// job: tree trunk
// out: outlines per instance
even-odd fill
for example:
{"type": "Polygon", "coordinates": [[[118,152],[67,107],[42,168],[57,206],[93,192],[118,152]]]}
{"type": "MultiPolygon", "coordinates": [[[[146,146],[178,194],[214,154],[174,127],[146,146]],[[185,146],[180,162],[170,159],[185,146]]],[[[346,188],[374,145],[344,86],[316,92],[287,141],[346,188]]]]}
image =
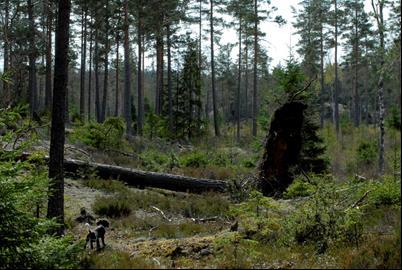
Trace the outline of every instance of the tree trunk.
{"type": "Polygon", "coordinates": [[[334,17],[335,15],[335,63],[334,61],[335,69],[334,98],[335,119],[335,123],[337,138],[339,138],[339,118],[338,97],[338,48],[338,13],[337,0],[334,0],[335,8],[335,12],[334,17]]]}
{"type": "Polygon", "coordinates": [[[59,0],[58,5],[58,16],[56,34],[54,82],[51,135],[49,162],[49,177],[50,181],[49,186],[48,209],[47,218],[55,218],[60,225],[55,233],[62,236],[64,229],[64,154],[65,131],[65,117],[66,93],[68,78],[68,58],[69,36],[69,21],[71,4],[69,0],[59,0]]]}
{"type": "Polygon", "coordinates": [[[384,106],[384,72],[385,74],[384,66],[385,62],[384,57],[385,59],[385,54],[384,25],[383,8],[386,0],[377,0],[378,6],[378,10],[377,10],[373,0],[371,2],[373,9],[374,14],[377,22],[379,37],[380,35],[380,57],[379,55],[380,62],[379,73],[378,86],[377,84],[378,90],[378,96],[379,118],[380,137],[379,154],[379,171],[380,175],[384,174],[385,165],[384,160],[384,139],[385,135],[384,122],[385,107],[384,106]]]}
{"type": "Polygon", "coordinates": [[[354,111],[354,123],[355,127],[358,127],[360,123],[360,112],[359,108],[360,104],[358,88],[358,64],[359,58],[358,53],[359,55],[359,50],[358,45],[359,47],[358,36],[358,31],[357,18],[358,14],[357,11],[357,7],[355,10],[355,35],[354,54],[355,58],[354,67],[353,89],[354,95],[353,94],[354,107],[353,105],[354,111]]]}
{"type": "Polygon", "coordinates": [[[109,17],[108,13],[109,7],[109,1],[106,1],[106,10],[107,14],[105,18],[106,22],[106,26],[105,37],[106,41],[105,42],[105,51],[104,72],[104,83],[103,92],[102,103],[100,119],[103,123],[106,117],[106,104],[108,93],[108,71],[109,58],[108,60],[109,52],[109,17]]]}
{"type": "Polygon", "coordinates": [[[30,108],[30,114],[32,118],[33,113],[37,111],[37,91],[36,68],[36,54],[35,35],[34,12],[34,5],[32,0],[28,0],[28,10],[29,30],[30,28],[29,35],[29,43],[30,41],[29,50],[29,73],[28,92],[30,108]]]}
{"type": "Polygon", "coordinates": [[[252,119],[252,134],[254,137],[257,136],[257,72],[258,50],[258,19],[257,0],[254,0],[254,31],[254,57],[253,78],[253,89],[252,110],[252,114],[253,112],[252,119]]]}
{"type": "Polygon", "coordinates": [[[99,22],[97,18],[95,21],[96,22],[95,29],[95,50],[94,54],[95,74],[95,113],[97,122],[101,122],[101,117],[100,119],[101,112],[100,95],[99,90],[100,92],[99,85],[99,53],[98,34],[98,28],[99,26],[97,25],[99,22]]]}
{"type": "Polygon", "coordinates": [[[89,56],[89,65],[88,84],[88,97],[87,101],[88,101],[87,107],[88,111],[88,121],[90,121],[91,117],[91,106],[92,84],[92,65],[93,57],[92,50],[93,38],[92,17],[91,20],[91,24],[90,37],[89,56]]]}
{"type": "Polygon", "coordinates": [[[165,27],[167,27],[166,31],[167,35],[167,69],[168,89],[168,103],[169,109],[168,107],[169,113],[169,129],[172,133],[173,131],[173,101],[172,80],[171,59],[171,39],[170,26],[169,24],[165,27]]]}
{"type": "MultiPolygon", "coordinates": [[[[5,13],[3,30],[4,48],[4,53],[3,58],[4,56],[3,73],[7,75],[9,63],[9,45],[8,34],[9,14],[9,0],[5,0],[5,13]]],[[[5,81],[3,81],[3,95],[5,102],[3,105],[5,105],[5,107],[10,103],[11,95],[10,95],[8,83],[5,81]]]]}
{"type": "Polygon", "coordinates": [[[142,87],[143,86],[142,81],[143,77],[142,76],[142,35],[142,23],[139,19],[137,32],[138,32],[137,40],[138,48],[138,73],[137,77],[138,99],[138,106],[137,123],[137,127],[138,135],[142,136],[143,132],[143,118],[144,108],[143,99],[144,101],[142,87]]]}
{"type": "Polygon", "coordinates": [[[45,87],[45,104],[46,110],[50,111],[52,100],[52,82],[51,84],[52,76],[52,27],[53,23],[52,8],[52,2],[51,0],[47,0],[47,6],[46,4],[47,12],[47,30],[46,34],[47,38],[46,45],[46,77],[45,82],[46,80],[45,87]]]}
{"type": "Polygon", "coordinates": [[[245,93],[244,110],[244,114],[246,121],[247,124],[249,115],[248,104],[248,75],[249,77],[248,70],[248,36],[246,33],[245,42],[245,60],[244,58],[245,64],[245,84],[244,88],[245,93]]]}
{"type": "Polygon", "coordinates": [[[239,49],[238,68],[238,79],[237,96],[236,109],[237,113],[236,117],[237,123],[237,131],[236,136],[238,143],[240,140],[240,98],[241,78],[241,52],[242,38],[241,33],[242,35],[242,21],[240,17],[239,24],[239,49]]]}
{"type": "Polygon", "coordinates": [[[211,80],[212,86],[212,93],[213,113],[215,134],[215,136],[220,136],[220,133],[218,123],[218,118],[217,120],[218,114],[217,107],[215,83],[215,72],[214,51],[214,26],[213,22],[214,18],[213,17],[213,6],[214,0],[210,0],[210,29],[211,49],[211,76],[212,82],[211,80]]]}
{"type": "Polygon", "coordinates": [[[85,66],[86,62],[86,45],[87,25],[87,10],[83,8],[82,11],[82,20],[81,49],[81,68],[80,89],[80,115],[81,119],[84,119],[85,99],[85,74],[86,70],[85,66]]]}
{"type": "Polygon", "coordinates": [[[131,73],[130,69],[129,48],[129,33],[128,10],[128,0],[125,0],[124,11],[124,72],[125,70],[124,79],[124,115],[126,123],[126,130],[128,135],[132,135],[132,128],[131,123],[132,119],[131,112],[131,94],[130,96],[131,82],[130,77],[131,73]]]}
{"type": "Polygon", "coordinates": [[[115,74],[115,110],[114,114],[116,118],[117,117],[119,116],[119,98],[120,94],[119,87],[119,33],[117,33],[116,36],[116,64],[115,69],[116,67],[115,74]]]}
{"type": "MultiPolygon", "coordinates": [[[[324,44],[323,31],[323,24],[321,21],[320,26],[320,127],[323,128],[324,126],[324,49],[323,42],[324,44]]],[[[319,16],[322,18],[322,7],[320,6],[319,16]]]]}
{"type": "Polygon", "coordinates": [[[162,111],[163,85],[163,49],[164,51],[163,37],[160,33],[156,39],[156,60],[157,64],[156,77],[156,81],[155,102],[155,114],[160,115],[162,111]]]}

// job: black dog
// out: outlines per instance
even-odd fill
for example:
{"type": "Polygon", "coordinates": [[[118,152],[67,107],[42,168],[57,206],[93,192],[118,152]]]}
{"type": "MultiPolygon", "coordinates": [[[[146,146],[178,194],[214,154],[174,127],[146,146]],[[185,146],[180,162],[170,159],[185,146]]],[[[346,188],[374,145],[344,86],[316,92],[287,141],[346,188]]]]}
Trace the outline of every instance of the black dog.
{"type": "Polygon", "coordinates": [[[96,222],[97,227],[93,230],[90,229],[90,226],[87,222],[86,225],[89,230],[89,232],[86,238],[85,249],[89,241],[91,249],[93,249],[93,242],[96,242],[96,249],[99,250],[101,249],[99,239],[103,240],[102,241],[103,248],[105,247],[104,236],[105,238],[106,229],[104,229],[109,227],[109,222],[103,219],[96,222]]]}

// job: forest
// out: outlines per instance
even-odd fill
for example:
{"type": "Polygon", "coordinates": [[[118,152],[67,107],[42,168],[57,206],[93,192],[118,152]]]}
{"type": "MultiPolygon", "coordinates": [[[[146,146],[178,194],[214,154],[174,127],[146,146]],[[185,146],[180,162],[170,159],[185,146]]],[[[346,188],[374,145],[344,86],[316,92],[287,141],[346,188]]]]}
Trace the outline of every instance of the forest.
{"type": "Polygon", "coordinates": [[[380,268],[401,269],[401,2],[393,0],[289,0],[290,18],[276,0],[0,0],[0,269],[30,268],[79,269],[194,268],[331,268],[380,268]],[[273,41],[289,39],[289,34],[297,38],[286,47],[287,57],[281,60],[272,48],[273,41]],[[272,35],[273,24],[283,30],[283,36],[272,35]],[[291,26],[293,33],[286,33],[285,26],[291,26]]]}

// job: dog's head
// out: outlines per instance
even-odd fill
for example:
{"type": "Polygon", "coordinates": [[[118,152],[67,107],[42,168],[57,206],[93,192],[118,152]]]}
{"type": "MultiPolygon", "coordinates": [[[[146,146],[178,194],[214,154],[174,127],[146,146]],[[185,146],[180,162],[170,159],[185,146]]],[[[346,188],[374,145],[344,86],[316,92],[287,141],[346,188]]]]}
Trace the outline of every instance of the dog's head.
{"type": "Polygon", "coordinates": [[[106,228],[108,228],[110,223],[106,220],[105,219],[101,219],[97,221],[96,224],[96,225],[100,226],[98,225],[101,225],[106,228]]]}

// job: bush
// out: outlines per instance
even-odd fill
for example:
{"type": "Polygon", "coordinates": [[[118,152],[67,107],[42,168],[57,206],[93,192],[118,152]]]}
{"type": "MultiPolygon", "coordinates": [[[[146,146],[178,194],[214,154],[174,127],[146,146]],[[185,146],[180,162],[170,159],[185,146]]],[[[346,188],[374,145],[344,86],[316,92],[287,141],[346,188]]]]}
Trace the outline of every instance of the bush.
{"type": "Polygon", "coordinates": [[[369,202],[373,205],[377,207],[381,205],[400,205],[401,197],[401,190],[400,181],[396,181],[389,177],[384,177],[382,182],[373,183],[371,186],[372,191],[369,197],[369,202]]]}
{"type": "Polygon", "coordinates": [[[296,178],[293,183],[289,186],[284,194],[283,193],[284,198],[288,199],[298,197],[304,197],[312,195],[315,192],[316,188],[315,186],[302,180],[301,178],[296,178]]]}
{"type": "Polygon", "coordinates": [[[202,152],[198,151],[193,151],[195,152],[190,153],[190,155],[184,156],[181,161],[182,164],[186,167],[192,167],[196,168],[205,167],[209,162],[208,163],[209,160],[206,154],[202,152]]]}
{"type": "Polygon", "coordinates": [[[125,130],[125,124],[123,118],[111,117],[106,119],[104,123],[99,123],[91,122],[74,130],[72,137],[73,142],[74,141],[78,140],[90,146],[101,149],[112,148],[120,148],[122,143],[123,137],[125,130]]]}
{"type": "Polygon", "coordinates": [[[374,143],[366,141],[359,143],[357,150],[357,161],[361,164],[367,165],[371,165],[375,162],[377,155],[377,151],[376,146],[374,143]]]}
{"type": "Polygon", "coordinates": [[[99,215],[101,216],[105,216],[113,218],[124,217],[122,216],[127,216],[131,213],[131,209],[129,205],[127,200],[119,196],[117,197],[96,197],[95,201],[92,207],[94,212],[99,215]]]}
{"type": "Polygon", "coordinates": [[[98,189],[110,192],[115,192],[124,191],[126,188],[125,184],[123,182],[115,180],[92,179],[91,179],[87,180],[86,180],[83,182],[85,186],[90,187],[88,188],[98,189]]]}

